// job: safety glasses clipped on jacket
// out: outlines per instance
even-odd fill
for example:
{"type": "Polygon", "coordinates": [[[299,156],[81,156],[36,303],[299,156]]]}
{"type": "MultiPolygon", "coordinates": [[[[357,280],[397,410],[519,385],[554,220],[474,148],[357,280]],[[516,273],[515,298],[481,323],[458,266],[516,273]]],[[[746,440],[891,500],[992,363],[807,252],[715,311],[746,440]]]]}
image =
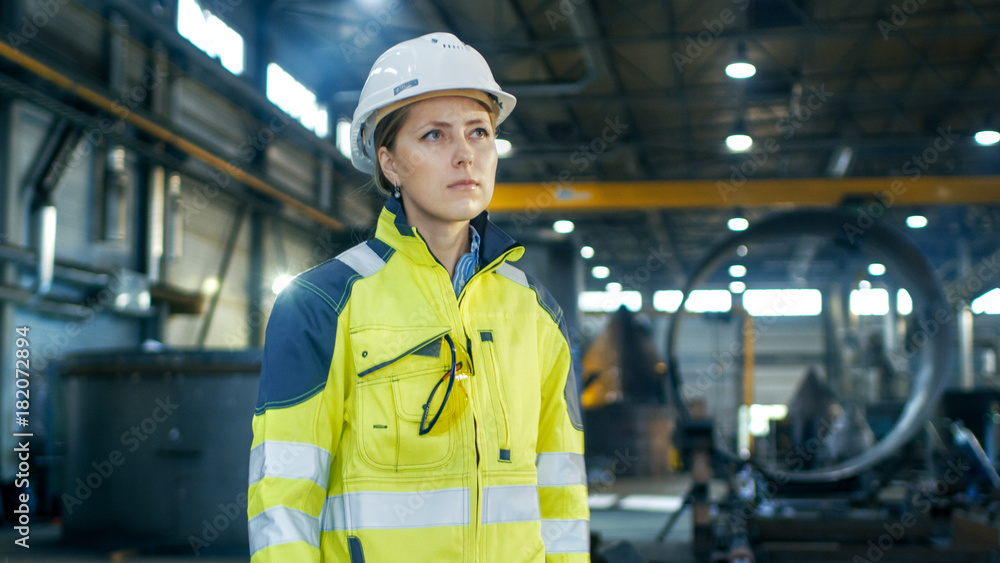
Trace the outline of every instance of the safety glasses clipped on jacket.
{"type": "Polygon", "coordinates": [[[462,365],[457,363],[457,357],[455,345],[450,335],[445,334],[444,338],[448,344],[451,356],[451,367],[445,375],[439,379],[432,389],[423,408],[423,412],[420,423],[419,432],[421,436],[428,434],[439,420],[452,394],[458,369],[462,365]],[[435,400],[440,394],[440,404],[435,406],[435,400]],[[428,418],[432,410],[436,412],[428,423],[428,418]],[[446,387],[441,386],[447,381],[446,387]]]}

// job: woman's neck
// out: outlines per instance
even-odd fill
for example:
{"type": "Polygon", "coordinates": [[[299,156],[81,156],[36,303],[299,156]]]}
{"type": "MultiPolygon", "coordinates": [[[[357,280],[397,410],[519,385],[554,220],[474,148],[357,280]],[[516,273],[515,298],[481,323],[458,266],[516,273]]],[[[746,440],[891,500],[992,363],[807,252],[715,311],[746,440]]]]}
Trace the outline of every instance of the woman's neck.
{"type": "Polygon", "coordinates": [[[424,225],[414,225],[427,244],[432,253],[447,270],[449,278],[453,278],[459,258],[470,250],[469,229],[469,221],[456,223],[424,225]]]}

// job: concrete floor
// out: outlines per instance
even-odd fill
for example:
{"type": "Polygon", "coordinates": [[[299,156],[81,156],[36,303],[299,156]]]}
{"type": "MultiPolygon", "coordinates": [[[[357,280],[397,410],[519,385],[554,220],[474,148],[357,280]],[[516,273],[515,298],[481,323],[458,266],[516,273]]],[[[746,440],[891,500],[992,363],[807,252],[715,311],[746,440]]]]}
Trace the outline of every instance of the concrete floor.
{"type": "Polygon", "coordinates": [[[31,525],[30,547],[26,549],[14,544],[14,540],[20,537],[11,527],[0,528],[0,563],[80,562],[81,563],[139,561],[146,563],[172,563],[180,561],[197,561],[201,563],[223,563],[246,562],[250,558],[238,555],[224,556],[204,556],[195,558],[194,554],[190,552],[182,555],[161,553],[146,553],[132,549],[87,549],[62,545],[61,540],[61,527],[50,522],[31,525]]]}
{"type": "MultiPolygon", "coordinates": [[[[663,544],[655,543],[654,538],[672,513],[679,505],[690,482],[683,475],[665,479],[636,479],[620,478],[592,492],[591,529],[601,537],[601,546],[606,547],[622,540],[632,542],[642,555],[651,561],[669,561],[673,563],[694,563],[690,548],[691,527],[689,510],[679,520],[663,544]]],[[[150,550],[133,549],[123,546],[118,549],[87,549],[61,544],[61,527],[51,522],[32,524],[29,550],[13,544],[19,536],[9,527],[0,528],[0,563],[41,562],[79,562],[140,561],[146,563],[166,563],[195,560],[208,563],[246,562],[248,558],[244,555],[229,553],[202,554],[199,558],[189,551],[167,553],[150,550]]]]}
{"type": "MultiPolygon", "coordinates": [[[[629,541],[639,554],[650,563],[696,563],[691,547],[691,511],[685,509],[664,542],[657,542],[655,538],[673,512],[679,508],[691,482],[685,474],[658,478],[620,478],[591,491],[591,530],[600,536],[599,548],[606,549],[621,541],[629,541]]],[[[39,562],[63,562],[140,561],[146,563],[172,563],[195,560],[208,563],[247,562],[246,554],[235,553],[204,553],[198,558],[188,549],[174,550],[170,553],[154,550],[118,549],[85,549],[61,545],[61,528],[51,523],[32,524],[31,548],[26,550],[13,544],[17,536],[11,527],[0,528],[0,563],[39,562]]],[[[757,563],[845,562],[869,561],[863,547],[842,546],[833,542],[813,542],[809,544],[774,544],[758,550],[757,563]]],[[[879,558],[881,563],[897,562],[914,563],[987,563],[1000,562],[1000,548],[998,554],[916,546],[899,545],[879,558]]],[[[717,500],[725,494],[723,483],[713,483],[711,490],[712,497],[717,500]]]]}

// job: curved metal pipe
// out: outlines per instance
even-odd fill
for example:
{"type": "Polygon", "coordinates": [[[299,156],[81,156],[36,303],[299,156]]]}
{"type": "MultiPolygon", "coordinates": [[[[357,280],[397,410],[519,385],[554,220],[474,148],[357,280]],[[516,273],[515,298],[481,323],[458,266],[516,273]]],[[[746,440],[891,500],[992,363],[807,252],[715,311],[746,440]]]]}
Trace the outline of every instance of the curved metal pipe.
{"type": "MultiPolygon", "coordinates": [[[[849,240],[843,237],[848,226],[856,227],[857,215],[842,209],[814,209],[789,212],[762,221],[720,243],[702,260],[684,289],[684,299],[674,316],[669,328],[667,339],[668,374],[666,392],[680,412],[685,423],[691,418],[680,392],[681,379],[677,358],[677,342],[687,300],[692,290],[698,287],[720,266],[730,259],[737,246],[774,237],[812,235],[835,238],[860,250],[868,251],[891,270],[898,273],[913,297],[915,317],[926,340],[919,350],[919,365],[909,398],[899,419],[889,434],[860,456],[826,468],[804,471],[791,471],[767,467],[759,467],[768,476],[787,483],[830,483],[853,477],[881,463],[913,438],[936,407],[947,381],[952,339],[954,332],[953,314],[938,278],[921,252],[901,233],[882,222],[876,222],[849,240]]],[[[739,460],[738,456],[716,444],[723,455],[739,460]]]]}

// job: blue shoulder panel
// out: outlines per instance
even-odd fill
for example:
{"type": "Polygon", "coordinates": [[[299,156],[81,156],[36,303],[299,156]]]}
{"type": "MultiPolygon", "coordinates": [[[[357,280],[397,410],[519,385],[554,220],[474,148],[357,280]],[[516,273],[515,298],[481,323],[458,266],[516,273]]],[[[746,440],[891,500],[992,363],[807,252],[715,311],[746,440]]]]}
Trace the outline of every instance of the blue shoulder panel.
{"type": "MultiPolygon", "coordinates": [[[[572,351],[568,331],[568,326],[562,310],[555,299],[541,283],[531,275],[525,274],[528,286],[534,291],[539,304],[550,316],[558,326],[570,349],[572,351]]],[[[583,430],[583,423],[582,410],[580,402],[580,387],[571,358],[564,391],[568,414],[572,425],[578,430],[583,430]]]]}
{"type": "Polygon", "coordinates": [[[370,241],[355,247],[339,256],[299,275],[278,295],[267,324],[258,397],[255,411],[258,416],[270,408],[283,408],[299,404],[323,390],[327,382],[336,339],[338,319],[350,296],[352,286],[357,281],[376,272],[392,254],[376,241],[370,241]]]}
{"type": "Polygon", "coordinates": [[[534,291],[539,304],[552,318],[553,322],[557,323],[568,343],[568,333],[567,328],[562,310],[558,303],[548,290],[535,278],[529,274],[524,273],[527,281],[528,287],[534,291]]]}

